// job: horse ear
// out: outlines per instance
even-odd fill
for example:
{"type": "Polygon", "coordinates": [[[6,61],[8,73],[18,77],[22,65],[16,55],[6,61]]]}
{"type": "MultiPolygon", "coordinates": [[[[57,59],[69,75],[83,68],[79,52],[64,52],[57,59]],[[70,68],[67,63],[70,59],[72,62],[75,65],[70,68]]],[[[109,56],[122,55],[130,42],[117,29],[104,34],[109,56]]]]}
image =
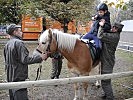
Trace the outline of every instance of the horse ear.
{"type": "Polygon", "coordinates": [[[49,29],[49,37],[52,37],[52,29],[49,29]]]}

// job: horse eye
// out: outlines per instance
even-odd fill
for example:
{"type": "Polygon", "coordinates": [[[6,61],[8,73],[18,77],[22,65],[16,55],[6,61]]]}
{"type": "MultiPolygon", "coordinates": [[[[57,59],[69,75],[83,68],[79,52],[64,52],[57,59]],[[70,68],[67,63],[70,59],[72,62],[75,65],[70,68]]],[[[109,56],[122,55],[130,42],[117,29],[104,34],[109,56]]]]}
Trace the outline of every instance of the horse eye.
{"type": "Polygon", "coordinates": [[[46,42],[42,42],[42,44],[46,44],[46,42]]]}

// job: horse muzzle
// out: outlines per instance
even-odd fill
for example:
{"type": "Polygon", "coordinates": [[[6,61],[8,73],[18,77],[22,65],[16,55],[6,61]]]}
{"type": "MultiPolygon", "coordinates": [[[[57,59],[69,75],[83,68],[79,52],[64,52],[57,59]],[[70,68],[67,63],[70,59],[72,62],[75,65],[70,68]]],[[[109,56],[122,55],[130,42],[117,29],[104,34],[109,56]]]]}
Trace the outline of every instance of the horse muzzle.
{"type": "Polygon", "coordinates": [[[47,51],[45,53],[36,48],[33,53],[34,55],[37,54],[38,55],[45,54],[45,59],[43,60],[47,60],[48,57],[51,57],[51,52],[47,51]]]}

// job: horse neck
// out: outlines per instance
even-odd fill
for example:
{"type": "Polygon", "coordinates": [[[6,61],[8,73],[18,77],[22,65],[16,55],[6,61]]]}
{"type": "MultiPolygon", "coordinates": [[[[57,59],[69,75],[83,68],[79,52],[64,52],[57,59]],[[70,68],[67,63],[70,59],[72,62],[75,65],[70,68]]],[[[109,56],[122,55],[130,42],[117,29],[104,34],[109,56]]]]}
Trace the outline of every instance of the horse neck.
{"type": "Polygon", "coordinates": [[[62,49],[58,48],[58,50],[62,55],[63,56],[70,62],[73,60],[72,54],[73,56],[74,52],[75,48],[73,51],[69,51],[63,48],[62,49]]]}
{"type": "Polygon", "coordinates": [[[72,54],[74,53],[72,52],[70,52],[64,49],[60,49],[58,50],[62,55],[63,56],[68,60],[70,59],[72,54]]]}
{"type": "MultiPolygon", "coordinates": [[[[62,55],[63,56],[70,62],[74,60],[76,58],[72,55],[75,55],[75,51],[78,51],[78,49],[79,48],[74,48],[74,50],[70,51],[67,50],[62,48],[63,49],[58,48],[58,50],[62,55]]],[[[76,45],[80,42],[77,38],[75,45],[75,47],[77,46],[76,45]]]]}
{"type": "MultiPolygon", "coordinates": [[[[84,57],[86,59],[91,59],[91,57],[88,47],[85,45],[87,44],[85,44],[79,40],[76,40],[76,43],[73,51],[71,52],[64,49],[59,49],[59,50],[64,57],[70,62],[76,62],[76,61],[78,57],[78,60],[84,57]]],[[[89,61],[88,60],[88,62],[89,62],[89,61]]]]}

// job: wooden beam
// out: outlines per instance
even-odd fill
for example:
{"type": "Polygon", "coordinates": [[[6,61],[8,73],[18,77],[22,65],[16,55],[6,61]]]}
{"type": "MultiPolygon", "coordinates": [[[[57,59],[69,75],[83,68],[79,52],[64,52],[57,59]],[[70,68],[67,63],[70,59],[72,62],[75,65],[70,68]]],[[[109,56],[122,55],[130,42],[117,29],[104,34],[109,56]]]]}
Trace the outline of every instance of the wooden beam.
{"type": "Polygon", "coordinates": [[[22,88],[37,87],[46,86],[55,85],[64,84],[68,84],[78,82],[89,82],[90,80],[93,81],[91,80],[96,80],[111,79],[123,77],[131,76],[133,75],[133,71],[129,71],[127,72],[114,73],[110,74],[98,75],[90,76],[74,77],[68,78],[56,79],[44,80],[32,81],[16,82],[0,83],[0,89],[17,89],[22,88]]]}

